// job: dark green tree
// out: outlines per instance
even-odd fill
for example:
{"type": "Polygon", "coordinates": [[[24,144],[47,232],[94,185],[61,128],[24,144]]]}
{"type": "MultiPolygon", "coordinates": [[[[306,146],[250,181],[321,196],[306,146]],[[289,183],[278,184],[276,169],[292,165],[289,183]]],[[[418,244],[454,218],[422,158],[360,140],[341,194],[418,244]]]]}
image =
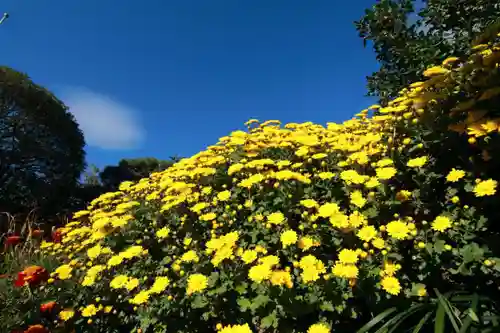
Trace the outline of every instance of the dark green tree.
{"type": "Polygon", "coordinates": [[[177,157],[172,157],[168,160],[159,160],[155,158],[147,158],[125,159],[120,160],[117,166],[106,166],[100,174],[99,174],[101,182],[106,189],[111,190],[116,190],[122,181],[137,181],[148,176],[152,173],[162,171],[170,167],[176,162],[181,159],[177,157]]]}
{"type": "Polygon", "coordinates": [[[65,105],[46,89],[36,84],[26,75],[8,67],[0,67],[0,210],[16,214],[36,209],[41,215],[54,214],[64,207],[71,195],[85,166],[84,137],[73,117],[65,105]]]}
{"type": "Polygon", "coordinates": [[[481,31],[492,25],[500,16],[500,1],[496,0],[380,0],[371,8],[365,10],[365,15],[358,21],[354,23],[366,47],[367,42],[371,42],[380,66],[378,70],[368,77],[368,95],[379,97],[381,103],[384,104],[410,83],[421,80],[423,71],[430,66],[438,64],[449,56],[464,56],[481,31]]]}
{"type": "Polygon", "coordinates": [[[83,176],[83,184],[81,185],[88,185],[97,186],[101,185],[101,182],[99,174],[100,174],[100,171],[98,167],[92,164],[88,168],[84,173],[83,176]]]}
{"type": "Polygon", "coordinates": [[[137,181],[148,176],[153,172],[165,170],[180,159],[176,157],[171,157],[170,160],[160,160],[153,158],[121,159],[117,166],[107,166],[101,171],[95,165],[91,165],[84,173],[81,181],[70,196],[69,212],[74,212],[86,208],[89,203],[94,199],[103,194],[110,191],[117,191],[120,184],[124,181],[137,181]]]}
{"type": "Polygon", "coordinates": [[[85,209],[92,200],[105,193],[107,189],[103,185],[100,179],[99,173],[100,173],[99,168],[94,165],[90,165],[84,172],[81,180],[75,189],[71,196],[71,200],[68,206],[70,211],[73,212],[80,210],[85,209]]]}

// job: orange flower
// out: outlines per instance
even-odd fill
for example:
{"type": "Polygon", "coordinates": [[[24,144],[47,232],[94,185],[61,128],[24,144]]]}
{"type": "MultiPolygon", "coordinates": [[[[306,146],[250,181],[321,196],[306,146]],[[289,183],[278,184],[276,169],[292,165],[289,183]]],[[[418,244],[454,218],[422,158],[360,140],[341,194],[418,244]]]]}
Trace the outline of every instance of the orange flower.
{"type": "Polygon", "coordinates": [[[44,313],[49,313],[53,310],[56,305],[56,303],[55,301],[52,301],[45,303],[40,306],[40,311],[44,313]]]}
{"type": "Polygon", "coordinates": [[[14,284],[18,287],[24,286],[27,284],[31,286],[38,285],[38,284],[47,280],[49,276],[48,272],[43,267],[39,266],[29,266],[22,271],[18,273],[18,277],[14,284]]]}
{"type": "Polygon", "coordinates": [[[32,231],[31,232],[31,237],[39,237],[43,235],[44,231],[40,229],[36,229],[32,231]]]}
{"type": "Polygon", "coordinates": [[[14,246],[18,244],[22,241],[22,238],[20,236],[14,235],[15,236],[10,236],[6,238],[5,246],[14,246]]]}
{"type": "Polygon", "coordinates": [[[36,325],[30,325],[28,329],[23,332],[25,333],[49,333],[48,329],[47,329],[42,325],[38,324],[36,325]]]}

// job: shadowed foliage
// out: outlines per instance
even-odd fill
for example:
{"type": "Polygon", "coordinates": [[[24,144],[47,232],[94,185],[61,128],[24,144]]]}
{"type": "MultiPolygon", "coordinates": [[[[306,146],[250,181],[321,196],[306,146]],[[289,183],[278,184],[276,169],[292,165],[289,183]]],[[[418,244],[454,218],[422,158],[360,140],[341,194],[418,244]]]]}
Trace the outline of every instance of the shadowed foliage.
{"type": "Polygon", "coordinates": [[[421,1],[409,0],[380,0],[372,8],[365,10],[365,14],[359,21],[355,22],[357,29],[366,46],[367,41],[371,41],[380,66],[378,70],[367,77],[368,83],[368,95],[380,97],[380,102],[384,105],[402,89],[412,82],[422,81],[422,72],[433,64],[439,63],[451,55],[460,57],[465,55],[478,34],[487,28],[491,29],[495,27],[494,23],[500,15],[500,2],[488,0],[447,0],[433,1],[425,0],[421,1]]]}
{"type": "Polygon", "coordinates": [[[126,181],[137,181],[143,178],[149,177],[150,173],[163,171],[171,166],[180,159],[177,157],[171,157],[170,160],[159,160],[155,158],[147,158],[125,159],[120,160],[117,166],[106,166],[99,174],[100,179],[104,187],[109,190],[116,190],[121,182],[126,181]]]}
{"type": "Polygon", "coordinates": [[[8,67],[0,67],[0,211],[7,211],[11,213],[24,213],[34,208],[39,208],[39,214],[54,214],[64,205],[72,192],[85,165],[84,138],[77,124],[65,105],[46,89],[32,82],[28,76],[8,67]]]}

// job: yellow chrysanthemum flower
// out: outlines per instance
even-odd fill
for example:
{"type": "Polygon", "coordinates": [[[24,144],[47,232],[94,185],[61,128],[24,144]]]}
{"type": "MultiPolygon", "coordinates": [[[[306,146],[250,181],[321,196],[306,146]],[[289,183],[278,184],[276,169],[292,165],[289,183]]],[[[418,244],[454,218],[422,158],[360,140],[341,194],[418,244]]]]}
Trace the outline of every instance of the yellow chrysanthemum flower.
{"type": "Polygon", "coordinates": [[[245,264],[249,264],[253,262],[257,259],[258,253],[256,250],[246,250],[242,253],[241,258],[245,264]]]}
{"type": "Polygon", "coordinates": [[[476,184],[473,190],[476,197],[491,196],[495,194],[496,193],[497,181],[492,179],[488,179],[488,180],[481,181],[476,184]]]}
{"type": "Polygon", "coordinates": [[[89,304],[91,305],[87,305],[82,311],[82,316],[85,317],[91,317],[96,315],[98,311],[97,307],[93,304],[89,304]]]}
{"type": "Polygon", "coordinates": [[[312,325],[308,328],[307,333],[330,333],[331,331],[329,327],[325,324],[321,323],[317,323],[312,325]]]}
{"type": "Polygon", "coordinates": [[[401,292],[401,287],[400,283],[398,279],[392,276],[386,276],[382,279],[381,283],[382,289],[386,291],[388,293],[392,295],[397,295],[401,292]]]}
{"type": "Polygon", "coordinates": [[[59,318],[64,321],[67,321],[74,317],[75,313],[73,310],[69,309],[66,309],[59,312],[59,318]]]}
{"type": "Polygon", "coordinates": [[[278,225],[282,224],[285,220],[285,216],[280,212],[276,212],[267,216],[267,221],[272,224],[278,225]]]}
{"type": "Polygon", "coordinates": [[[424,156],[416,158],[415,158],[408,161],[407,164],[408,167],[413,167],[413,168],[417,167],[421,167],[425,165],[427,163],[428,159],[428,157],[424,156]]]}
{"type": "Polygon", "coordinates": [[[253,282],[255,282],[260,283],[270,278],[272,271],[271,267],[268,265],[262,264],[258,264],[260,265],[252,266],[249,271],[248,276],[253,282]]]}
{"type": "Polygon", "coordinates": [[[386,226],[387,233],[393,238],[400,240],[403,240],[407,238],[410,232],[410,230],[407,224],[401,221],[390,221],[386,226]]]}
{"type": "Polygon", "coordinates": [[[358,259],[359,252],[349,249],[344,249],[342,250],[341,250],[338,256],[339,261],[344,264],[354,264],[358,262],[359,258],[358,259]]]}
{"type": "Polygon", "coordinates": [[[369,225],[362,228],[357,232],[357,237],[366,242],[368,242],[377,236],[377,231],[374,226],[369,225]]]}
{"type": "Polygon", "coordinates": [[[465,172],[462,170],[460,170],[453,168],[448,174],[445,179],[449,182],[456,182],[465,176],[465,172]]]}
{"type": "Polygon", "coordinates": [[[436,231],[442,232],[452,227],[452,222],[448,217],[444,216],[439,216],[435,218],[431,225],[432,229],[436,231]]]}
{"type": "Polygon", "coordinates": [[[112,279],[110,283],[110,287],[113,289],[125,288],[126,285],[129,280],[129,277],[125,275],[117,275],[112,279]]]}
{"type": "Polygon", "coordinates": [[[208,285],[208,279],[205,275],[196,273],[189,276],[188,278],[186,292],[189,296],[190,295],[194,293],[200,292],[206,289],[208,285]]]}
{"type": "Polygon", "coordinates": [[[150,295],[150,292],[148,291],[141,291],[131,299],[128,301],[132,304],[139,305],[146,303],[149,299],[150,295]]]}
{"type": "Polygon", "coordinates": [[[285,248],[291,245],[296,243],[298,239],[297,233],[295,231],[291,230],[286,230],[281,234],[280,238],[283,248],[285,248]]]}

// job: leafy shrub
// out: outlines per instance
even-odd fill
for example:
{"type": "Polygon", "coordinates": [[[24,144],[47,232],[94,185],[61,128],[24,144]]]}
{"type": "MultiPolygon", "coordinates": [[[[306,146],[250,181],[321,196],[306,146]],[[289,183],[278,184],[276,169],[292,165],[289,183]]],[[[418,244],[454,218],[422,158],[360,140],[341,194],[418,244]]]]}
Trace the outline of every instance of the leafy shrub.
{"type": "Polygon", "coordinates": [[[434,327],[433,333],[442,333],[454,330],[460,333],[467,332],[474,333],[478,332],[485,333],[490,333],[498,331],[498,321],[500,317],[498,314],[498,307],[495,302],[491,297],[453,291],[443,295],[435,289],[436,298],[432,298],[427,302],[418,302],[405,309],[399,309],[396,307],[389,308],[376,316],[355,333],[361,333],[372,332],[383,333],[406,332],[411,332],[415,333],[431,331],[432,323],[434,327]]]}
{"type": "MultiPolygon", "coordinates": [[[[413,83],[386,107],[373,106],[342,124],[329,123],[326,127],[309,123],[280,125],[279,121],[248,121],[248,132],[237,131],[200,153],[136,183],[122,182],[119,191],[102,195],[61,230],[62,242],[42,243],[43,253],[62,262],[43,287],[32,288],[33,295],[44,301],[55,300],[52,321],[46,320],[43,325],[64,331],[91,332],[123,332],[137,329],[143,332],[251,332],[351,332],[385,309],[395,306],[402,309],[429,303],[440,297],[436,292],[465,291],[500,299],[499,218],[497,187],[499,165],[500,93],[500,45],[497,40],[489,44],[474,46],[468,59],[451,58],[425,72],[428,81],[413,83]]],[[[476,326],[491,324],[481,320],[476,326]]]]}
{"type": "Polygon", "coordinates": [[[14,327],[19,327],[31,322],[41,322],[41,313],[32,309],[37,309],[46,298],[40,296],[34,288],[43,284],[48,278],[49,271],[57,267],[57,263],[51,258],[40,253],[39,248],[44,232],[33,218],[28,218],[22,223],[15,220],[13,216],[5,215],[6,226],[7,232],[0,237],[0,278],[0,332],[7,332],[14,327]],[[32,288],[18,288],[26,284],[32,288]]]}

